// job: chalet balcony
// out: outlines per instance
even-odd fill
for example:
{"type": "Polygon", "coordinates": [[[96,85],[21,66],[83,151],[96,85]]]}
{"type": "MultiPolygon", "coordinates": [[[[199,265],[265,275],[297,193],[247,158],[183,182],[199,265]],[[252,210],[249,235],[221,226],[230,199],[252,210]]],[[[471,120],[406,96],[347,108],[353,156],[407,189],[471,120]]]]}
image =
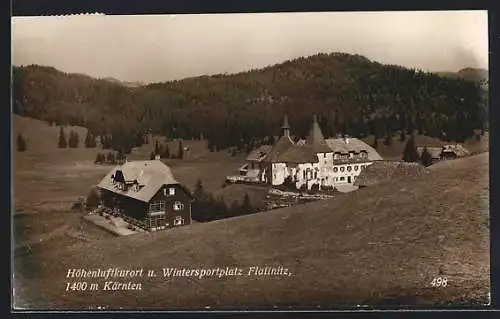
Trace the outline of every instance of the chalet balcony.
{"type": "Polygon", "coordinates": [[[231,176],[228,176],[226,177],[226,181],[230,183],[260,183],[260,181],[258,177],[253,177],[242,175],[235,175],[231,176]]]}

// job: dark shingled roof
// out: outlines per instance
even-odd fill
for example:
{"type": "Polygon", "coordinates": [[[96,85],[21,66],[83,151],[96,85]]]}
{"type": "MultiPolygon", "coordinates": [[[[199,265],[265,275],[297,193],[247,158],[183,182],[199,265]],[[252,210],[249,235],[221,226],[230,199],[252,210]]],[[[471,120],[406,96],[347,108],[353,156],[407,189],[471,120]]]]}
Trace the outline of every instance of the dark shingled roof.
{"type": "Polygon", "coordinates": [[[291,147],[295,144],[294,143],[289,136],[282,136],[274,145],[267,155],[265,157],[263,160],[265,162],[276,162],[277,158],[291,147]]]}
{"type": "Polygon", "coordinates": [[[365,169],[358,177],[354,183],[355,186],[369,186],[383,182],[407,176],[417,176],[428,173],[428,171],[424,166],[419,163],[414,162],[394,161],[387,161],[383,160],[381,161],[377,161],[365,168],[365,169]]]}
{"type": "Polygon", "coordinates": [[[283,124],[281,128],[284,129],[288,129],[290,128],[287,115],[285,113],[284,121],[283,119],[283,124]]]}
{"type": "Polygon", "coordinates": [[[277,157],[276,161],[284,163],[317,163],[318,161],[317,153],[313,146],[309,145],[294,145],[281,155],[277,157]]]}

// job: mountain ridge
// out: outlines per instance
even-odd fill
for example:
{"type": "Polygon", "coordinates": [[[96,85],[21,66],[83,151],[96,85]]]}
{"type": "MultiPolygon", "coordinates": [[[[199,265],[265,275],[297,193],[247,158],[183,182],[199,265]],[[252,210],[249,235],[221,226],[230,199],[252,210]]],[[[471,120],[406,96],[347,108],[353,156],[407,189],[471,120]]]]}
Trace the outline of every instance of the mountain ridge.
{"type": "MultiPolygon", "coordinates": [[[[14,113],[60,124],[68,123],[88,127],[95,135],[112,134],[124,136],[123,140],[131,139],[125,135],[135,136],[147,130],[172,138],[196,139],[203,136],[209,139],[214,150],[233,146],[240,148],[279,133],[279,124],[284,114],[289,112],[290,124],[298,137],[307,134],[312,114],[317,113],[324,135],[331,136],[341,133],[360,137],[373,134],[380,138],[403,129],[427,131],[433,137],[453,136],[456,140],[462,139],[461,134],[470,136],[473,129],[483,129],[487,118],[487,92],[476,83],[458,78],[449,78],[418,70],[374,62],[363,56],[343,53],[333,53],[301,57],[268,67],[227,75],[203,76],[136,87],[128,87],[117,82],[56,72],[40,66],[14,68],[14,113]],[[463,127],[460,133],[451,126],[463,127]],[[392,128],[390,122],[399,122],[392,128]]],[[[129,148],[122,145],[115,148],[129,148]]]]}

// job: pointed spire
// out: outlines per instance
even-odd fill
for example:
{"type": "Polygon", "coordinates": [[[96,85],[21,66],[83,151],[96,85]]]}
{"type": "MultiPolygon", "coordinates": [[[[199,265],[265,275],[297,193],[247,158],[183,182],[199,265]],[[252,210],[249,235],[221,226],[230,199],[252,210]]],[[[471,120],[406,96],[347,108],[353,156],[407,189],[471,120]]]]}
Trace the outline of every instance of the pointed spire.
{"type": "Polygon", "coordinates": [[[283,129],[288,128],[288,129],[290,128],[288,120],[288,117],[286,113],[283,120],[283,124],[281,128],[283,129]]]}
{"type": "Polygon", "coordinates": [[[289,137],[290,135],[290,128],[287,115],[286,113],[283,120],[283,124],[281,128],[282,128],[283,132],[283,136],[285,136],[289,137]]]}
{"type": "Polygon", "coordinates": [[[329,152],[331,151],[328,146],[325,140],[320,127],[318,123],[317,116],[315,113],[313,116],[313,121],[308,135],[306,141],[306,145],[310,145],[314,147],[315,151],[319,153],[324,153],[329,152]]]}

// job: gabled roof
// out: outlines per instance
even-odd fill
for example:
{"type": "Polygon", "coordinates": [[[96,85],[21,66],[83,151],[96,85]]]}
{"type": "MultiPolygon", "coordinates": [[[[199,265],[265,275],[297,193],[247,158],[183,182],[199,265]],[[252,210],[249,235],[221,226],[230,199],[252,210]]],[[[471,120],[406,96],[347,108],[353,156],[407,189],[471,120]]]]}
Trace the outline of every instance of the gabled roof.
{"type": "Polygon", "coordinates": [[[358,153],[365,150],[368,154],[368,160],[373,161],[381,160],[383,159],[374,148],[369,145],[361,140],[357,138],[353,138],[349,137],[350,138],[335,138],[327,139],[326,142],[327,144],[334,153],[338,152],[342,153],[346,153],[353,152],[358,153]]]}
{"type": "Polygon", "coordinates": [[[131,161],[115,167],[103,178],[97,186],[98,188],[103,189],[144,202],[149,202],[154,195],[158,192],[163,185],[179,184],[173,176],[169,167],[159,160],[151,160],[147,161],[131,161]],[[128,191],[120,190],[113,182],[113,178],[119,170],[122,173],[126,182],[131,184],[135,183],[139,185],[139,189],[137,190],[133,187],[128,187],[128,191]]]}
{"type": "Polygon", "coordinates": [[[249,161],[262,161],[270,151],[272,149],[272,145],[261,145],[261,146],[254,150],[247,156],[246,160],[249,161]]]}

